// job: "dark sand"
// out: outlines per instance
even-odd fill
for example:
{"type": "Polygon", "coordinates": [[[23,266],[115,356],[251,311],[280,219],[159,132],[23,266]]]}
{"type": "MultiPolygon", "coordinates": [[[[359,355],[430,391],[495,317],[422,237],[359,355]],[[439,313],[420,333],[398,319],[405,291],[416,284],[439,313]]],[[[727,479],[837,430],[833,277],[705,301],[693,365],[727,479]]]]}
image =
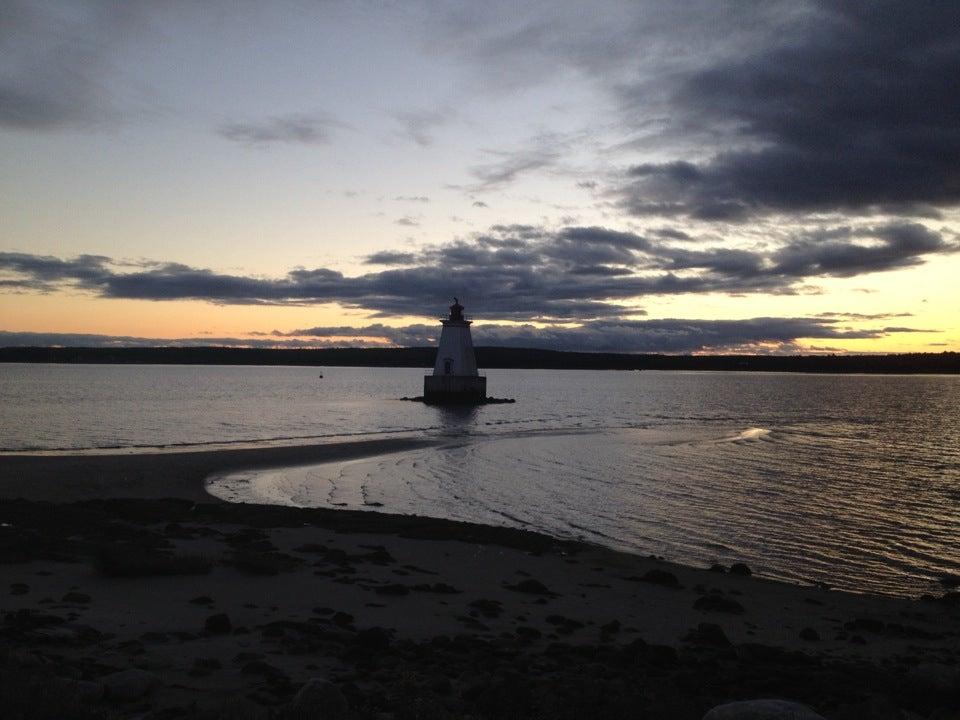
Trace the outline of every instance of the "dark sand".
{"type": "Polygon", "coordinates": [[[417,446],[425,441],[381,440],[328,446],[146,455],[0,458],[0,568],[0,705],[3,718],[235,718],[600,718],[701,718],[709,708],[727,701],[774,696],[800,701],[829,719],[886,718],[943,720],[960,716],[960,603],[955,595],[916,601],[833,592],[632,556],[513,529],[373,512],[302,509],[216,503],[199,489],[206,474],[229,469],[349,458],[417,446]],[[310,701],[300,690],[311,679],[319,679],[310,701]]]}

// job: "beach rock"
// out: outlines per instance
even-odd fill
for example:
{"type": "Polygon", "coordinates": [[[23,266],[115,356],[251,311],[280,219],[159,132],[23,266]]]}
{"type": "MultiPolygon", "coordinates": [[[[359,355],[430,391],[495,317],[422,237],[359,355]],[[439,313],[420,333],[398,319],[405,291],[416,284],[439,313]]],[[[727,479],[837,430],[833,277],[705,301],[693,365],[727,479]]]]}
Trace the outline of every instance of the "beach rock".
{"type": "Polygon", "coordinates": [[[440,582],[429,584],[419,584],[412,586],[412,590],[419,592],[425,592],[439,594],[459,594],[462,592],[454,587],[448,584],[440,582]]]}
{"type": "Polygon", "coordinates": [[[391,596],[404,596],[409,594],[410,590],[406,585],[396,583],[378,586],[372,588],[374,592],[380,595],[391,596]]]}
{"type": "Polygon", "coordinates": [[[83,702],[98,702],[103,699],[106,693],[106,689],[103,683],[94,681],[78,681],[75,686],[77,697],[83,702]]]}
{"type": "Polygon", "coordinates": [[[267,707],[263,707],[247,697],[234,697],[223,702],[219,709],[219,714],[216,715],[217,720],[231,720],[235,719],[252,720],[269,720],[275,717],[267,707]]]}
{"type": "Polygon", "coordinates": [[[771,699],[760,699],[727,703],[714,707],[704,715],[703,720],[825,720],[822,716],[805,706],[798,703],[788,701],[771,699]]]}
{"type": "Polygon", "coordinates": [[[731,645],[729,640],[720,626],[712,623],[699,623],[696,629],[691,630],[684,639],[695,644],[717,647],[727,647],[731,645]]]}
{"type": "Polygon", "coordinates": [[[353,641],[359,646],[371,650],[378,650],[388,648],[391,642],[393,631],[377,626],[358,631],[353,641]]]}
{"type": "Polygon", "coordinates": [[[562,634],[570,634],[575,631],[584,627],[583,623],[577,620],[560,615],[548,615],[545,619],[546,622],[556,627],[558,632],[562,634]]]}
{"type": "Polygon", "coordinates": [[[530,641],[538,639],[542,636],[542,633],[537,629],[527,626],[519,626],[515,628],[515,633],[519,639],[530,641]]]}
{"type": "MultiPolygon", "coordinates": [[[[397,562],[384,546],[363,546],[371,550],[371,552],[358,556],[358,559],[363,560],[377,564],[389,564],[397,562]]],[[[364,503],[368,506],[383,506],[379,503],[364,503]]]]}
{"type": "Polygon", "coordinates": [[[506,585],[508,589],[523,593],[536,595],[549,596],[555,596],[555,593],[548,589],[544,584],[537,580],[532,578],[527,578],[514,585],[506,585]]]}
{"type": "Polygon", "coordinates": [[[207,633],[212,634],[227,634],[231,632],[232,626],[229,616],[224,613],[218,613],[207,618],[204,626],[207,633]]]}
{"type": "Polygon", "coordinates": [[[861,720],[867,718],[871,720],[906,720],[917,716],[904,714],[888,700],[874,696],[857,702],[842,705],[831,713],[831,720],[861,720]]]}
{"type": "Polygon", "coordinates": [[[636,579],[643,582],[651,583],[667,587],[676,588],[680,588],[681,586],[678,579],[673,573],[655,568],[648,571],[642,576],[636,579]]]}
{"type": "Polygon", "coordinates": [[[253,660],[261,659],[263,656],[261,653],[245,651],[238,652],[231,661],[236,664],[243,664],[253,660]]]}
{"type": "Polygon", "coordinates": [[[160,679],[156,674],[138,669],[133,668],[105,675],[100,680],[106,691],[106,697],[111,700],[130,701],[139,699],[149,694],[160,685],[160,679]]]}
{"type": "Polygon", "coordinates": [[[22,608],[14,612],[4,613],[3,620],[3,624],[9,628],[22,631],[63,624],[66,620],[59,616],[38,612],[34,610],[26,608],[22,608]]]}
{"type": "Polygon", "coordinates": [[[711,594],[698,598],[694,603],[693,608],[705,612],[719,612],[733,614],[742,614],[745,610],[742,604],[735,600],[718,595],[711,594]]]}
{"type": "Polygon", "coordinates": [[[879,620],[872,618],[861,617],[854,620],[846,622],[843,626],[845,630],[852,632],[859,632],[882,633],[885,628],[885,623],[879,620]]]}
{"type": "Polygon", "coordinates": [[[343,628],[348,628],[354,623],[354,615],[340,611],[336,611],[333,615],[331,619],[334,624],[343,628]]]}
{"type": "Polygon", "coordinates": [[[349,711],[349,706],[346,698],[341,690],[334,684],[323,678],[314,678],[307,681],[300,689],[289,704],[287,717],[294,718],[314,718],[326,720],[336,720],[346,717],[349,711]]]}
{"type": "Polygon", "coordinates": [[[960,672],[957,668],[934,662],[922,662],[909,670],[909,676],[920,686],[937,692],[955,692],[960,691],[960,672]]]}
{"type": "Polygon", "coordinates": [[[744,563],[733,563],[730,567],[728,572],[733,575],[746,576],[752,576],[752,570],[744,563]]]}
{"type": "Polygon", "coordinates": [[[36,640],[53,643],[74,644],[81,644],[81,638],[79,632],[70,628],[60,626],[56,627],[41,628],[30,633],[30,637],[36,640]]]}
{"type": "Polygon", "coordinates": [[[274,666],[262,660],[252,660],[242,666],[240,672],[245,675],[278,676],[283,675],[281,670],[274,666]]]}
{"type": "Polygon", "coordinates": [[[212,657],[209,658],[201,657],[194,658],[193,667],[202,670],[218,670],[222,668],[222,664],[220,660],[212,657]]]}
{"type": "Polygon", "coordinates": [[[621,629],[621,622],[615,619],[605,624],[600,626],[599,630],[602,636],[610,636],[619,633],[621,629]]]}
{"type": "Polygon", "coordinates": [[[647,663],[654,668],[664,669],[674,667],[679,663],[679,656],[677,652],[673,647],[665,645],[647,645],[644,649],[644,655],[647,663]]]}
{"type": "Polygon", "coordinates": [[[726,567],[719,563],[715,563],[708,569],[712,572],[721,573],[726,573],[727,571],[726,567]]]}
{"type": "Polygon", "coordinates": [[[952,589],[960,587],[960,575],[947,573],[941,576],[939,579],[940,584],[945,588],[952,589]]]}
{"type": "Polygon", "coordinates": [[[470,603],[469,606],[478,610],[485,618],[498,618],[503,612],[502,604],[498,601],[481,598],[470,603]]]}
{"type": "Polygon", "coordinates": [[[799,634],[799,638],[806,641],[819,641],[821,638],[820,634],[813,628],[806,627],[801,630],[799,634]]]}

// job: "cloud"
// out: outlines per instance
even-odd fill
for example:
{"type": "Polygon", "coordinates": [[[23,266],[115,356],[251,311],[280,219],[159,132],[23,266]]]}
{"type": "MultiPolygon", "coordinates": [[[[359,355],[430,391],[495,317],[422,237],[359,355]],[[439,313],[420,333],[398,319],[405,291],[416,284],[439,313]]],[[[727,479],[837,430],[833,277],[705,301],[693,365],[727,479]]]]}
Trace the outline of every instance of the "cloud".
{"type": "Polygon", "coordinates": [[[403,202],[426,203],[430,202],[430,198],[426,196],[409,196],[399,195],[394,198],[395,201],[403,202]]]}
{"type": "Polygon", "coordinates": [[[574,5],[530,3],[521,8],[496,2],[439,12],[430,32],[434,46],[464,63],[482,79],[480,88],[494,94],[540,85],[593,93],[591,134],[608,142],[608,157],[626,165],[632,152],[642,156],[613,181],[598,184],[626,214],[676,216],[711,222],[741,222],[771,213],[801,217],[823,212],[874,213],[930,218],[960,203],[960,7],[950,2],[916,3],[888,0],[865,3],[801,0],[749,3],[709,0],[676,3],[645,1],[627,3],[599,0],[588,14],[574,5]]]}
{"type": "Polygon", "coordinates": [[[802,339],[877,339],[902,330],[894,328],[884,329],[853,329],[840,326],[834,321],[815,318],[780,318],[763,317],[743,320],[662,319],[648,320],[599,320],[574,328],[559,327],[541,328],[530,326],[477,326],[474,341],[481,344],[587,351],[680,353],[706,351],[747,350],[755,351],[762,345],[792,344],[802,339]]]}
{"type": "MultiPolygon", "coordinates": [[[[837,320],[818,318],[776,318],[763,317],[741,320],[660,319],[654,320],[603,320],[588,322],[576,327],[538,327],[531,325],[474,325],[473,332],[475,345],[584,351],[672,353],[741,351],[770,352],[803,350],[796,343],[803,339],[875,339],[902,332],[935,332],[910,328],[853,329],[839,325],[837,320]]],[[[396,327],[376,323],[360,326],[328,326],[252,334],[254,338],[218,338],[210,337],[169,339],[83,334],[55,333],[0,332],[0,346],[75,346],[98,347],[151,346],[339,347],[427,346],[437,343],[439,324],[418,324],[396,327]]]]}
{"type": "Polygon", "coordinates": [[[686,232],[676,228],[664,227],[652,231],[652,234],[670,240],[685,241],[694,240],[694,238],[686,232]]]}
{"type": "Polygon", "coordinates": [[[420,223],[418,219],[408,216],[404,216],[399,218],[394,221],[395,224],[408,227],[418,227],[420,223]]]}
{"type": "Polygon", "coordinates": [[[143,23],[143,8],[137,3],[104,3],[91,0],[82,0],[66,5],[54,3],[31,3],[9,0],[0,5],[0,104],[0,127],[15,130],[48,131],[66,128],[89,128],[118,120],[121,113],[114,103],[111,80],[117,68],[117,53],[124,43],[137,36],[143,23]]]}
{"type": "Polygon", "coordinates": [[[912,317],[913,313],[908,312],[890,313],[868,313],[870,314],[847,312],[827,312],[818,314],[817,317],[826,318],[837,318],[857,320],[870,320],[885,319],[897,317],[912,317]]]}
{"type": "Polygon", "coordinates": [[[523,175],[553,166],[560,161],[564,153],[570,147],[571,139],[552,134],[542,134],[530,140],[527,146],[512,150],[501,150],[487,149],[483,151],[487,156],[494,158],[492,162],[476,165],[470,168],[470,174],[478,181],[467,189],[471,192],[481,192],[493,190],[511,184],[523,175]]]}
{"type": "Polygon", "coordinates": [[[576,226],[555,230],[533,225],[493,225],[487,232],[413,251],[382,251],[366,257],[366,264],[389,266],[382,270],[351,276],[326,268],[296,268],[277,278],[222,273],[171,262],[150,262],[126,267],[105,257],[89,255],[68,259],[19,253],[0,253],[0,281],[10,291],[50,292],[61,289],[85,290],[101,297],[158,300],[198,299],[223,304],[312,304],[335,303],[372,312],[380,317],[430,315],[455,295],[470,295],[472,310],[488,319],[555,321],[620,318],[643,314],[637,303],[646,297],[698,293],[796,293],[809,291],[809,281],[822,277],[850,277],[916,265],[933,256],[957,252],[960,246],[924,226],[913,223],[892,223],[878,226],[845,226],[798,232],[759,248],[704,247],[696,250],[633,233],[592,226],[576,226]]]}
{"type": "Polygon", "coordinates": [[[217,130],[218,134],[226,139],[248,145],[291,144],[325,144],[330,141],[331,129],[346,127],[344,123],[325,113],[294,113],[271,117],[256,121],[239,121],[223,123],[217,130]]]}
{"type": "MultiPolygon", "coordinates": [[[[669,91],[674,133],[712,131],[719,139],[705,149],[713,153],[705,160],[637,164],[626,173],[614,194],[623,209],[635,215],[681,215],[704,220],[739,221],[765,213],[866,212],[881,210],[905,214],[936,215],[932,208],[956,206],[960,199],[960,8],[954,3],[903,3],[890,1],[865,4],[809,3],[801,15],[795,15],[779,38],[684,73],[669,91]]],[[[627,110],[639,112],[645,99],[639,84],[620,86],[620,98],[627,110]]]]}
{"type": "Polygon", "coordinates": [[[415,253],[410,253],[390,251],[380,251],[367,256],[363,261],[367,264],[390,265],[410,265],[415,263],[417,259],[415,253]]]}
{"type": "Polygon", "coordinates": [[[396,111],[390,114],[400,126],[399,134],[422,147],[433,145],[434,139],[432,131],[450,122],[455,116],[455,112],[448,108],[438,110],[430,111],[421,110],[415,111],[396,111]]]}
{"type": "Polygon", "coordinates": [[[839,233],[817,234],[798,238],[776,251],[772,256],[777,271],[785,275],[802,276],[824,276],[849,277],[863,273],[895,269],[920,264],[924,255],[947,251],[956,251],[956,247],[945,242],[940,235],[917,223],[896,223],[877,228],[870,228],[854,231],[845,229],[839,233]],[[865,236],[871,243],[851,242],[848,237],[865,236]]]}

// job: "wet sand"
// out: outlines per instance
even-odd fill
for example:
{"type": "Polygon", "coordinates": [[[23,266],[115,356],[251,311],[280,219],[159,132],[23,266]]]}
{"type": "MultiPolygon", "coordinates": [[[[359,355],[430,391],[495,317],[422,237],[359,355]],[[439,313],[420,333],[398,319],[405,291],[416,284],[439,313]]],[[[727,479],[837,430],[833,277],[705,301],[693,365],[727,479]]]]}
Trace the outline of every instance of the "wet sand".
{"type": "Polygon", "coordinates": [[[725,701],[777,697],[800,701],[827,718],[955,718],[960,704],[960,604],[954,595],[915,601],[850,594],[774,582],[722,569],[695,569],[513,529],[381,513],[216,503],[200,490],[206,474],[226,469],[339,459],[408,448],[405,440],[355,444],[136,456],[0,458],[0,669],[0,701],[12,718],[44,697],[52,717],[190,717],[475,718],[523,717],[698,718],[725,701]]]}
{"type": "Polygon", "coordinates": [[[211,473],[243,469],[278,467],[354,459],[418,448],[433,444],[427,439],[403,437],[303,445],[245,447],[230,449],[148,452],[128,454],[34,454],[0,453],[0,498],[22,498],[60,502],[100,498],[185,498],[200,502],[218,502],[203,490],[204,481],[211,473]]]}

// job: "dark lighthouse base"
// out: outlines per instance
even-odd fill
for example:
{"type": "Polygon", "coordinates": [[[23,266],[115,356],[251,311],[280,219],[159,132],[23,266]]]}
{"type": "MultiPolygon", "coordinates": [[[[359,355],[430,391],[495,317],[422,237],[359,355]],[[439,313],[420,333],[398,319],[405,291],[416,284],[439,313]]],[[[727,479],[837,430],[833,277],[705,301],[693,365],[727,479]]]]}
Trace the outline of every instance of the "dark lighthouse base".
{"type": "Polygon", "coordinates": [[[481,404],[487,402],[486,391],[486,376],[429,375],[424,377],[424,387],[423,402],[430,404],[481,404]]]}

